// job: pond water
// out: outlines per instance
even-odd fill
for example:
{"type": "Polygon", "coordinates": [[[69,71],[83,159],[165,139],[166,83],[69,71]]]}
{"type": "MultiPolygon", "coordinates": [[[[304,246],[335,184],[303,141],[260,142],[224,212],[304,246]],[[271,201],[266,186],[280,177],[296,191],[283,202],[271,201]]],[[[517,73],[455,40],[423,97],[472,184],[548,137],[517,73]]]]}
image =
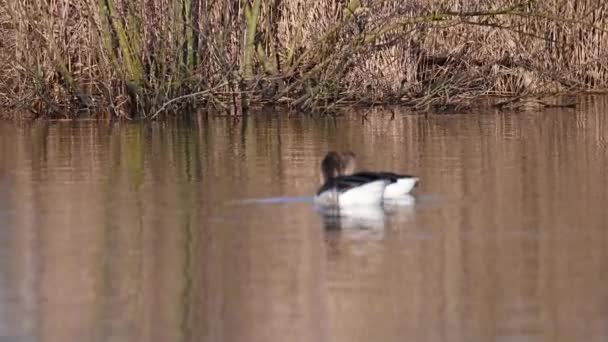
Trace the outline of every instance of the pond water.
{"type": "Polygon", "coordinates": [[[525,113],[484,112],[458,115],[416,115],[378,111],[363,118],[357,113],[330,119],[283,113],[264,113],[237,120],[219,117],[201,117],[192,122],[139,124],[82,122],[59,122],[23,124],[0,123],[0,341],[453,341],[608,341],[608,141],[608,98],[585,97],[578,108],[525,113]],[[422,179],[411,202],[339,220],[322,217],[310,200],[319,183],[318,164],[326,151],[352,149],[366,168],[413,173],[422,179]]]}

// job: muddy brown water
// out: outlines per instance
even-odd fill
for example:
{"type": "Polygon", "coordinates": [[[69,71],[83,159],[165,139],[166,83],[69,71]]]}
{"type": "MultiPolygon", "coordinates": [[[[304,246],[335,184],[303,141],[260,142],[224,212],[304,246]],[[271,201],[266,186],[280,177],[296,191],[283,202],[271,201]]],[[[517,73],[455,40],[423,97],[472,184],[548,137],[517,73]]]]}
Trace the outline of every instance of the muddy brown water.
{"type": "Polygon", "coordinates": [[[608,341],[608,120],[608,98],[582,98],[579,108],[526,113],[483,112],[463,115],[419,116],[378,112],[363,120],[356,114],[327,119],[280,113],[258,114],[238,121],[212,117],[188,123],[116,124],[88,122],[59,122],[24,124],[0,123],[0,341],[318,341],[608,341]],[[317,166],[325,151],[352,149],[366,168],[416,173],[422,180],[411,202],[340,219],[322,217],[310,201],[318,185],[317,166]]]}

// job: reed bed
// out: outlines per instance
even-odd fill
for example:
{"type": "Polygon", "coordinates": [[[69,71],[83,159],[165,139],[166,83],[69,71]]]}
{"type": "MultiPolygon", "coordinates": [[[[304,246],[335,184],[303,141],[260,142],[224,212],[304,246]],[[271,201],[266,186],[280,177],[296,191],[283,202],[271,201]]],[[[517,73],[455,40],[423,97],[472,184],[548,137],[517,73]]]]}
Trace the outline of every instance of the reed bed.
{"type": "Polygon", "coordinates": [[[169,115],[183,115],[202,109],[240,116],[253,107],[265,105],[289,106],[300,110],[330,112],[344,105],[402,104],[420,110],[449,110],[484,95],[521,96],[543,93],[593,91],[603,91],[608,88],[608,5],[599,0],[557,0],[535,1],[491,0],[355,0],[345,1],[265,0],[216,1],[200,0],[0,0],[0,106],[28,110],[36,117],[78,117],[91,115],[106,117],[155,119],[169,115]]]}

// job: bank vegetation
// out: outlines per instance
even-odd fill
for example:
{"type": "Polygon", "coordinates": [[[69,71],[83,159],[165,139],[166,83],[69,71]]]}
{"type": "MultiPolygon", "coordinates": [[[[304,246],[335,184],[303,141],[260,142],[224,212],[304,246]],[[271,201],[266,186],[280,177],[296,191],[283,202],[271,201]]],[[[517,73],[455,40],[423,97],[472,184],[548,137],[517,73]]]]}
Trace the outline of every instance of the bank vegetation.
{"type": "Polygon", "coordinates": [[[38,117],[75,117],[90,116],[153,119],[205,110],[230,115],[241,115],[261,106],[282,106],[309,112],[330,113],[341,107],[355,105],[398,104],[417,110],[456,110],[483,96],[526,96],[544,93],[601,92],[608,88],[608,5],[602,0],[548,0],[524,1],[502,0],[239,0],[0,0],[0,105],[38,117]]]}

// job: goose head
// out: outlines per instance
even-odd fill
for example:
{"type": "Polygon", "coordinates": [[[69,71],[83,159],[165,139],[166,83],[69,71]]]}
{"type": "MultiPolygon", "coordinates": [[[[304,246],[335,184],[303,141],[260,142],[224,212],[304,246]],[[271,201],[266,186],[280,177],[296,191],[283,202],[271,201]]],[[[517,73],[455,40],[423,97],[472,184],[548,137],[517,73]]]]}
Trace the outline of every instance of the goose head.
{"type": "Polygon", "coordinates": [[[321,176],[320,180],[322,184],[333,178],[337,177],[341,174],[342,164],[342,159],[339,153],[333,151],[329,151],[321,162],[321,176]]]}
{"type": "Polygon", "coordinates": [[[340,176],[345,176],[354,174],[357,168],[356,156],[354,152],[348,151],[343,153],[339,153],[334,151],[330,151],[325,156],[321,163],[321,176],[320,180],[322,184],[332,178],[340,176]]]}

